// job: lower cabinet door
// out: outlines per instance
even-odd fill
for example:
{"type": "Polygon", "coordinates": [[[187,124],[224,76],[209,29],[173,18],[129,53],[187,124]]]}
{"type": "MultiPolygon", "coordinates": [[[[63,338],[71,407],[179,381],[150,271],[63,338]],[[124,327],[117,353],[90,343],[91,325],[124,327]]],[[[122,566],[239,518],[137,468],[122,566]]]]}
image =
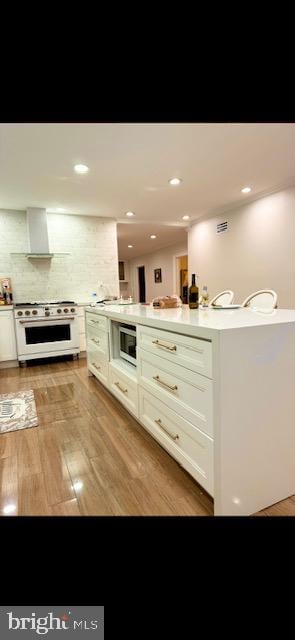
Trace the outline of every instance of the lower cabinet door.
{"type": "Polygon", "coordinates": [[[8,361],[17,359],[16,342],[14,323],[13,311],[9,310],[0,310],[0,361],[8,361]]]}
{"type": "Polygon", "coordinates": [[[88,347],[87,352],[87,356],[88,368],[95,377],[105,385],[108,386],[109,378],[109,365],[108,361],[104,355],[95,347],[88,347]]]}
{"type": "Polygon", "coordinates": [[[109,368],[109,389],[128,410],[136,417],[138,417],[138,383],[132,380],[126,375],[110,363],[109,368]]]}
{"type": "Polygon", "coordinates": [[[213,439],[206,435],[196,427],[169,408],[169,407],[144,389],[140,387],[139,392],[139,418],[141,422],[147,429],[169,452],[197,481],[201,485],[205,488],[207,492],[213,496],[213,439]]]}

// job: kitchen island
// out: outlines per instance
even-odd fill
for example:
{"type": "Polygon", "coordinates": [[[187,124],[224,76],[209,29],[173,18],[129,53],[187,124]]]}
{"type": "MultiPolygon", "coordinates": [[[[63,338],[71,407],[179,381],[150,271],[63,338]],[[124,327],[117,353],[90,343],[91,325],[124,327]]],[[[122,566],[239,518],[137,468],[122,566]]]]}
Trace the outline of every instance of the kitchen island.
{"type": "Polygon", "coordinates": [[[267,313],[250,309],[223,310],[219,309],[191,310],[185,305],[181,308],[163,310],[141,305],[98,305],[86,308],[86,329],[88,368],[124,405],[149,432],[195,479],[214,498],[214,515],[250,515],[295,493],[295,311],[278,309],[267,313]],[[137,345],[137,367],[119,358],[118,328],[122,322],[136,327],[137,345]]]}

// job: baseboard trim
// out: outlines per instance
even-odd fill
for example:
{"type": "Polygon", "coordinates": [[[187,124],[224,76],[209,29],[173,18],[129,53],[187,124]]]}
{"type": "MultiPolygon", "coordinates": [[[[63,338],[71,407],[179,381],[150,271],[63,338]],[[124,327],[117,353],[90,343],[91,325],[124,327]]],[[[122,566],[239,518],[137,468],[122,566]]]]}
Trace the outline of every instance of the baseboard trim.
{"type": "Polygon", "coordinates": [[[6,361],[0,362],[0,369],[12,368],[15,367],[19,368],[19,364],[18,360],[13,360],[11,361],[6,361]]]}

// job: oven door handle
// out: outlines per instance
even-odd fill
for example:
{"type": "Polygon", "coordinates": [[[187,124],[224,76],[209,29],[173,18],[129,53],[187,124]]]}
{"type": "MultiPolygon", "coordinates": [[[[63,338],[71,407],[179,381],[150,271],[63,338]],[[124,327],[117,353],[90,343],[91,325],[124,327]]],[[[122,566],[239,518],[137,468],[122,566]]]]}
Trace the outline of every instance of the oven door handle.
{"type": "Polygon", "coordinates": [[[65,322],[69,320],[73,320],[77,317],[75,316],[69,316],[65,317],[51,318],[50,317],[34,319],[20,320],[16,319],[20,324],[39,323],[44,323],[42,324],[49,322],[63,321],[65,322]]]}

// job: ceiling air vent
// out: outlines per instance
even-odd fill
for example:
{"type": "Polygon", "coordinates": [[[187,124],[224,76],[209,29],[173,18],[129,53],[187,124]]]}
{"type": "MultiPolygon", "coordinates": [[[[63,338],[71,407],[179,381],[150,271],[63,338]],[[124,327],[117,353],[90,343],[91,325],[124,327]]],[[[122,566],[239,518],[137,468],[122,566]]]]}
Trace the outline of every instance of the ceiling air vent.
{"type": "Polygon", "coordinates": [[[225,222],[221,222],[217,224],[216,229],[217,234],[219,235],[228,231],[228,223],[226,220],[225,222]]]}

